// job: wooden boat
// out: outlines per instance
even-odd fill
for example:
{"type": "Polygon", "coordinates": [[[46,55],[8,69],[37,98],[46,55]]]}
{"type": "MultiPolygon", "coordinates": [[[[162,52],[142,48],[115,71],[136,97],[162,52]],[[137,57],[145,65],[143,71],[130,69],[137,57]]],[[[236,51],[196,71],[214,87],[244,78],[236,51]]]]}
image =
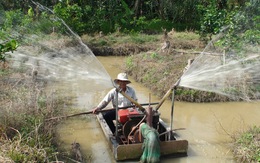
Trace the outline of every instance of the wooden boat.
{"type": "MultiPolygon", "coordinates": [[[[140,121],[144,119],[144,114],[136,109],[131,108],[131,109],[118,110],[118,121],[116,122],[117,128],[115,135],[113,135],[103,116],[104,113],[97,114],[97,118],[111,149],[113,153],[114,157],[116,161],[129,160],[137,160],[141,158],[142,152],[142,147],[143,143],[142,142],[137,135],[139,135],[139,129],[132,132],[132,128],[136,126],[140,121]]],[[[161,158],[163,156],[171,156],[178,157],[187,155],[188,145],[188,141],[179,139],[174,131],[170,130],[170,129],[162,119],[160,119],[160,114],[156,111],[153,115],[152,122],[152,126],[159,132],[161,158]]]]}

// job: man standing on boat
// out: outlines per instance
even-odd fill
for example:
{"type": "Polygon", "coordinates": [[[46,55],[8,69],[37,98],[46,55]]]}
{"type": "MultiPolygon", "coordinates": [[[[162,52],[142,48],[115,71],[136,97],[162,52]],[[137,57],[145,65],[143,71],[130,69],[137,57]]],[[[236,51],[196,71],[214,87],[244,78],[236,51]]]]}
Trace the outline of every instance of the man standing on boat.
{"type": "MultiPolygon", "coordinates": [[[[103,99],[96,108],[93,109],[93,113],[96,114],[101,110],[104,109],[112,100],[112,104],[115,109],[116,107],[116,94],[118,93],[118,107],[122,107],[131,106],[132,104],[132,102],[130,101],[124,96],[122,94],[117,92],[116,88],[112,88],[103,99]]],[[[127,84],[130,84],[131,82],[128,78],[127,74],[125,73],[119,73],[117,77],[114,81],[123,92],[136,101],[137,101],[137,99],[135,91],[132,87],[127,86],[127,84]]],[[[116,118],[116,110],[111,110],[113,111],[109,111],[104,114],[104,118],[109,126],[113,134],[114,132],[115,134],[115,126],[113,122],[116,118]]]]}

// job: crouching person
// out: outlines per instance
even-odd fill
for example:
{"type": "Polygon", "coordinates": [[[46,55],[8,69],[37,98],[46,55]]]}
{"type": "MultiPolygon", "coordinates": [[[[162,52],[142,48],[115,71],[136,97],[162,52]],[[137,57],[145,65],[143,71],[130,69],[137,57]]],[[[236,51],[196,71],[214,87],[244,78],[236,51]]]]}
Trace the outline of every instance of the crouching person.
{"type": "Polygon", "coordinates": [[[140,138],[142,135],[144,140],[143,145],[143,153],[140,159],[140,162],[143,163],[159,163],[160,161],[160,144],[159,135],[157,131],[156,130],[145,123],[141,123],[140,128],[139,126],[139,130],[140,138]]]}

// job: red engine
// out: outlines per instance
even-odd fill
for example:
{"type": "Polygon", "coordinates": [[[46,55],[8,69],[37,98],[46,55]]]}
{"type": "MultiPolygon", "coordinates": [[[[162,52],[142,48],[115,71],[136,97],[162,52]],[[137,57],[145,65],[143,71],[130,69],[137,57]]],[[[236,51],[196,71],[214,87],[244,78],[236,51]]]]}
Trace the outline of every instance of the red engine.
{"type": "MultiPolygon", "coordinates": [[[[142,142],[141,138],[140,140],[139,137],[139,130],[135,128],[142,120],[145,122],[147,119],[142,119],[145,117],[145,114],[137,109],[133,108],[130,108],[126,109],[122,109],[118,110],[118,122],[121,124],[117,126],[120,128],[118,128],[121,135],[119,137],[124,144],[127,143],[135,143],[142,142]]],[[[153,113],[152,123],[153,127],[157,129],[158,128],[159,118],[159,113],[155,113],[154,115],[153,113]]]]}
{"type": "Polygon", "coordinates": [[[134,115],[139,115],[142,113],[139,113],[136,109],[132,108],[127,108],[129,109],[122,109],[118,110],[118,118],[119,122],[123,124],[129,120],[129,117],[136,116],[134,115]]]}

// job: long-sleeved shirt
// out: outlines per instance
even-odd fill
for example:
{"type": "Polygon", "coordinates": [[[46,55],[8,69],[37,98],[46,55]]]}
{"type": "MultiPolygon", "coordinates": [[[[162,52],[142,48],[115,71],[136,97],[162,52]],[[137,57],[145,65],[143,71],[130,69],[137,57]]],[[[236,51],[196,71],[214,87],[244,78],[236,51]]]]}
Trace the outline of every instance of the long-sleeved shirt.
{"type": "MultiPolygon", "coordinates": [[[[111,100],[112,102],[113,107],[116,107],[116,92],[117,94],[116,88],[112,88],[114,89],[111,89],[99,104],[97,107],[101,109],[105,108],[109,103],[111,100]]],[[[118,107],[123,107],[132,105],[132,103],[125,97],[120,93],[118,93],[118,107]]],[[[136,101],[137,101],[137,99],[135,91],[132,87],[127,86],[126,89],[125,93],[130,97],[136,101]]]]}

